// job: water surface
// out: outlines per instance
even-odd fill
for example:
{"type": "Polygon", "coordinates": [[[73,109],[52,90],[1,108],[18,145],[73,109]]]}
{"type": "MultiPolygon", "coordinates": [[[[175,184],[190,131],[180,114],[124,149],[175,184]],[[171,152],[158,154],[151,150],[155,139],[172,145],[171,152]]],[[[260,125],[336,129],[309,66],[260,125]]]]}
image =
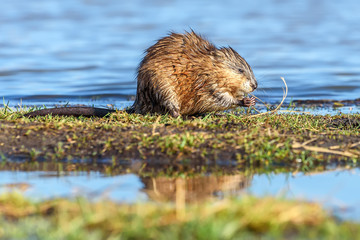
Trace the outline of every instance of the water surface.
{"type": "MultiPolygon", "coordinates": [[[[221,199],[227,196],[235,196],[240,197],[247,193],[257,196],[270,196],[285,197],[291,199],[302,199],[319,203],[342,219],[347,219],[360,221],[360,173],[360,169],[340,170],[315,173],[308,175],[300,173],[294,175],[290,173],[272,174],[264,174],[249,176],[245,176],[240,173],[235,175],[213,176],[214,175],[189,177],[185,179],[181,178],[185,183],[185,194],[187,202],[201,202],[207,199],[221,199]]],[[[137,175],[131,174],[112,176],[106,176],[97,172],[85,172],[69,173],[65,175],[54,172],[23,172],[1,171],[0,186],[0,193],[12,191],[21,191],[30,198],[40,200],[60,197],[71,198],[78,196],[82,196],[92,200],[111,199],[118,202],[130,203],[148,201],[175,201],[177,188],[176,179],[167,177],[141,178],[137,175]]]]}
{"type": "Polygon", "coordinates": [[[359,13],[360,2],[356,0],[330,1],[321,0],[317,1],[307,0],[302,1],[264,0],[241,2],[234,0],[218,1],[162,0],[150,1],[140,0],[128,1],[106,0],[55,0],[41,1],[14,0],[0,2],[0,22],[0,95],[13,106],[18,104],[29,105],[81,104],[103,106],[112,104],[120,108],[124,106],[121,102],[131,100],[136,92],[136,69],[145,49],[170,31],[182,32],[191,28],[205,36],[218,46],[232,45],[252,66],[261,88],[255,93],[263,99],[269,101],[280,101],[282,96],[282,84],[280,77],[285,77],[289,86],[289,99],[354,99],[360,97],[360,44],[359,13]]]}

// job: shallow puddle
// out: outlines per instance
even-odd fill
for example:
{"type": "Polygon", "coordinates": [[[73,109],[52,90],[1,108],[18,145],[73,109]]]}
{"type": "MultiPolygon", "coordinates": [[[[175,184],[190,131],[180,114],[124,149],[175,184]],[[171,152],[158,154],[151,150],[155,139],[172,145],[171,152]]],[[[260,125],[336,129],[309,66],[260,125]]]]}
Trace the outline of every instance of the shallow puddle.
{"type": "Polygon", "coordinates": [[[96,172],[83,172],[71,173],[64,175],[59,175],[55,172],[42,172],[38,171],[32,172],[22,172],[2,171],[0,174],[0,193],[11,191],[20,191],[24,193],[24,195],[34,199],[47,199],[61,197],[69,198],[77,196],[82,196],[93,200],[103,198],[108,198],[122,202],[127,202],[129,203],[148,198],[141,190],[144,186],[141,181],[136,175],[130,174],[107,177],[100,173],[96,172]]]}
{"type": "Polygon", "coordinates": [[[184,202],[201,202],[209,198],[221,199],[226,196],[240,196],[244,194],[252,194],[258,196],[264,196],[268,195],[299,199],[304,199],[321,203],[342,219],[348,219],[360,221],[360,187],[358,183],[360,179],[360,170],[355,168],[350,170],[338,170],[308,174],[299,173],[294,175],[290,173],[272,174],[264,174],[249,176],[245,176],[241,174],[217,176],[198,176],[186,178],[151,177],[141,178],[133,174],[118,175],[109,177],[97,172],[79,172],[60,175],[55,172],[20,172],[4,171],[0,172],[0,193],[12,191],[19,191],[33,199],[47,199],[59,197],[71,198],[75,196],[82,196],[93,200],[107,198],[120,202],[128,203],[146,201],[175,201],[177,196],[184,196],[184,202]]]}

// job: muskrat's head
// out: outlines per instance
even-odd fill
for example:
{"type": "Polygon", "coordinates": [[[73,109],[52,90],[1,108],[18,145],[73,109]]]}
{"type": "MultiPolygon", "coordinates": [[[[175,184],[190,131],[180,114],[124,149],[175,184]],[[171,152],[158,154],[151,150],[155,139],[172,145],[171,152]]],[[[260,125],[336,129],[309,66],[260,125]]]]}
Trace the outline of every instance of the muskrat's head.
{"type": "Polygon", "coordinates": [[[222,48],[216,50],[217,59],[222,63],[224,73],[226,76],[226,80],[230,82],[237,87],[235,94],[239,96],[239,97],[245,94],[252,92],[256,89],[258,85],[255,77],[251,68],[247,62],[234,50],[230,47],[222,48]]]}

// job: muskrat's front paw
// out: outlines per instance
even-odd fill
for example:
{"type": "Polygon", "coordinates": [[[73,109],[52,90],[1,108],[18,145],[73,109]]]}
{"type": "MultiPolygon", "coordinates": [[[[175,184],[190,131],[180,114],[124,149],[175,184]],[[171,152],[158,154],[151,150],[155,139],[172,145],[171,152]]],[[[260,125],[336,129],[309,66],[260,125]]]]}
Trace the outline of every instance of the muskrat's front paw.
{"type": "Polygon", "coordinates": [[[247,97],[243,99],[243,106],[247,107],[254,106],[256,103],[256,99],[253,97],[249,98],[247,97]]]}

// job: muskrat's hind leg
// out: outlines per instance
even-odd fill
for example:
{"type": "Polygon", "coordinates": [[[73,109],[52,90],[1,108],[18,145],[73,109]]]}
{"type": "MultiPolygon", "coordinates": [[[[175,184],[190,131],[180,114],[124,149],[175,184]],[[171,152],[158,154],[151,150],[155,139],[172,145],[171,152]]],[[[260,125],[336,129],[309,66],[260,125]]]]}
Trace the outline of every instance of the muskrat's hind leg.
{"type": "Polygon", "coordinates": [[[169,110],[169,114],[174,118],[176,118],[180,116],[179,111],[175,110],[171,110],[170,112],[169,110]]]}
{"type": "Polygon", "coordinates": [[[169,113],[172,117],[177,118],[180,114],[180,105],[178,100],[178,96],[175,91],[174,86],[168,83],[162,85],[160,89],[158,89],[158,94],[153,94],[157,97],[157,101],[160,107],[160,111],[156,111],[162,113],[160,114],[164,114],[169,113]]]}
{"type": "Polygon", "coordinates": [[[180,111],[178,102],[174,97],[170,97],[162,102],[164,103],[162,104],[164,108],[166,113],[169,113],[172,117],[176,118],[180,115],[180,111]]]}

